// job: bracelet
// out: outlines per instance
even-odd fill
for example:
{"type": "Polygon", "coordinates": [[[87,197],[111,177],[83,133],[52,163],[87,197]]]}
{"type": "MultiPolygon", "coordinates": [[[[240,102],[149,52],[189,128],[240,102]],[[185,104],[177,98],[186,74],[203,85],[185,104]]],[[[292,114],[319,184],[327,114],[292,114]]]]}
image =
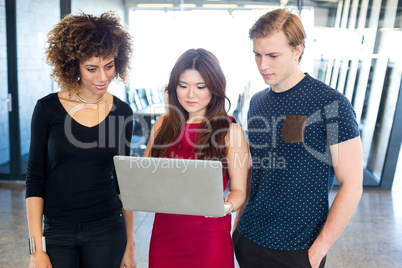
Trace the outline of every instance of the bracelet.
{"type": "Polygon", "coordinates": [[[232,206],[232,212],[230,213],[233,213],[235,211],[234,206],[232,202],[227,200],[226,202],[229,202],[232,206]]]}
{"type": "MultiPolygon", "coordinates": [[[[28,238],[29,254],[31,254],[35,252],[36,251],[35,246],[35,241],[34,237],[30,237],[31,238],[28,238]]],[[[46,252],[46,244],[45,237],[42,236],[42,251],[45,252],[46,252]]]]}

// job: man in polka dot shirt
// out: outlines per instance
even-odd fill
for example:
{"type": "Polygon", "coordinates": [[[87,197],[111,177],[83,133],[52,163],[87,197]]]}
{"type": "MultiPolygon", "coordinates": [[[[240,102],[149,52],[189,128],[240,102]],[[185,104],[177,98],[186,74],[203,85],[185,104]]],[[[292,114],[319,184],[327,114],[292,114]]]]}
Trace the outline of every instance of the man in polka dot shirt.
{"type": "Polygon", "coordinates": [[[261,16],[252,27],[249,33],[258,69],[264,80],[270,87],[254,95],[251,100],[248,116],[249,143],[252,156],[252,173],[248,202],[239,211],[236,217],[233,236],[236,256],[240,267],[290,267],[324,267],[327,252],[346,226],[361,197],[362,191],[362,153],[359,129],[352,106],[345,96],[300,70],[299,65],[304,49],[305,33],[299,17],[283,9],[278,9],[261,16]],[[339,190],[333,203],[329,209],[329,195],[336,177],[339,183],[339,190]]]}

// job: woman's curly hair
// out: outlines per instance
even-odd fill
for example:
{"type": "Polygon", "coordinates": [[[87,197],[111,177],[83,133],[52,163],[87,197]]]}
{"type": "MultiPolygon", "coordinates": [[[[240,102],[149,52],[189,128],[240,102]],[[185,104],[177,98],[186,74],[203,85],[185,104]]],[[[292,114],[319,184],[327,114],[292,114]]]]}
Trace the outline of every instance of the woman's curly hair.
{"type": "Polygon", "coordinates": [[[51,76],[55,79],[61,88],[67,90],[77,90],[79,86],[79,75],[80,77],[79,63],[88,59],[94,56],[105,58],[115,54],[115,73],[114,77],[126,83],[128,76],[128,72],[130,68],[130,56],[132,52],[131,36],[123,27],[120,23],[119,17],[114,12],[110,11],[102,14],[98,17],[88,14],[81,13],[77,15],[68,15],[62,19],[48,35],[47,62],[52,68],[52,72],[51,76]]]}

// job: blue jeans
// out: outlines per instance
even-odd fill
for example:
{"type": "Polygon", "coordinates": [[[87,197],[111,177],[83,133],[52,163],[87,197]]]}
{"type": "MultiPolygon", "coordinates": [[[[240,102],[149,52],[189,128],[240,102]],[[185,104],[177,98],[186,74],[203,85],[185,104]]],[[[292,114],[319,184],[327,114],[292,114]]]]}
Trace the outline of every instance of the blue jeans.
{"type": "Polygon", "coordinates": [[[109,268],[119,267],[125,251],[127,239],[124,218],[121,211],[117,211],[106,218],[88,223],[82,224],[73,224],[55,220],[45,217],[44,224],[44,235],[46,238],[46,248],[51,262],[54,268],[76,268],[81,267],[88,268],[111,267],[109,268]]]}
{"type": "MultiPolygon", "coordinates": [[[[311,268],[311,267],[308,255],[308,249],[291,251],[277,250],[262,247],[256,244],[244,237],[235,229],[232,236],[236,258],[240,267],[243,268],[311,268]]],[[[325,266],[326,257],[324,257],[320,264],[319,268],[324,268],[325,266]]]]}

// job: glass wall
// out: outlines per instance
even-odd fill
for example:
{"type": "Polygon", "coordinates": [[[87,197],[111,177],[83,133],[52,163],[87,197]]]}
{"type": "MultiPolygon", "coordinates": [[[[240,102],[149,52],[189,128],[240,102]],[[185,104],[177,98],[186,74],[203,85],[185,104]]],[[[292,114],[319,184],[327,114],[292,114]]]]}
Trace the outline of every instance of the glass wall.
{"type": "Polygon", "coordinates": [[[319,78],[346,95],[352,103],[356,112],[357,119],[360,125],[363,148],[363,154],[365,166],[365,186],[376,186],[381,185],[384,174],[385,161],[390,154],[398,155],[400,144],[401,133],[396,133],[396,138],[391,141],[393,126],[396,122],[396,112],[398,101],[401,89],[402,58],[399,49],[402,39],[401,23],[402,15],[401,4],[396,0],[383,1],[379,0],[370,1],[362,0],[346,0],[338,2],[336,10],[332,12],[334,19],[329,19],[329,25],[322,27],[316,27],[314,39],[316,40],[315,55],[315,75],[319,78]],[[388,146],[396,141],[397,147],[388,146]]]}
{"type": "Polygon", "coordinates": [[[8,81],[7,64],[6,28],[5,5],[5,0],[0,0],[0,81],[2,81],[0,88],[0,174],[10,174],[10,150],[9,127],[9,117],[8,119],[9,109],[8,81]]]}

